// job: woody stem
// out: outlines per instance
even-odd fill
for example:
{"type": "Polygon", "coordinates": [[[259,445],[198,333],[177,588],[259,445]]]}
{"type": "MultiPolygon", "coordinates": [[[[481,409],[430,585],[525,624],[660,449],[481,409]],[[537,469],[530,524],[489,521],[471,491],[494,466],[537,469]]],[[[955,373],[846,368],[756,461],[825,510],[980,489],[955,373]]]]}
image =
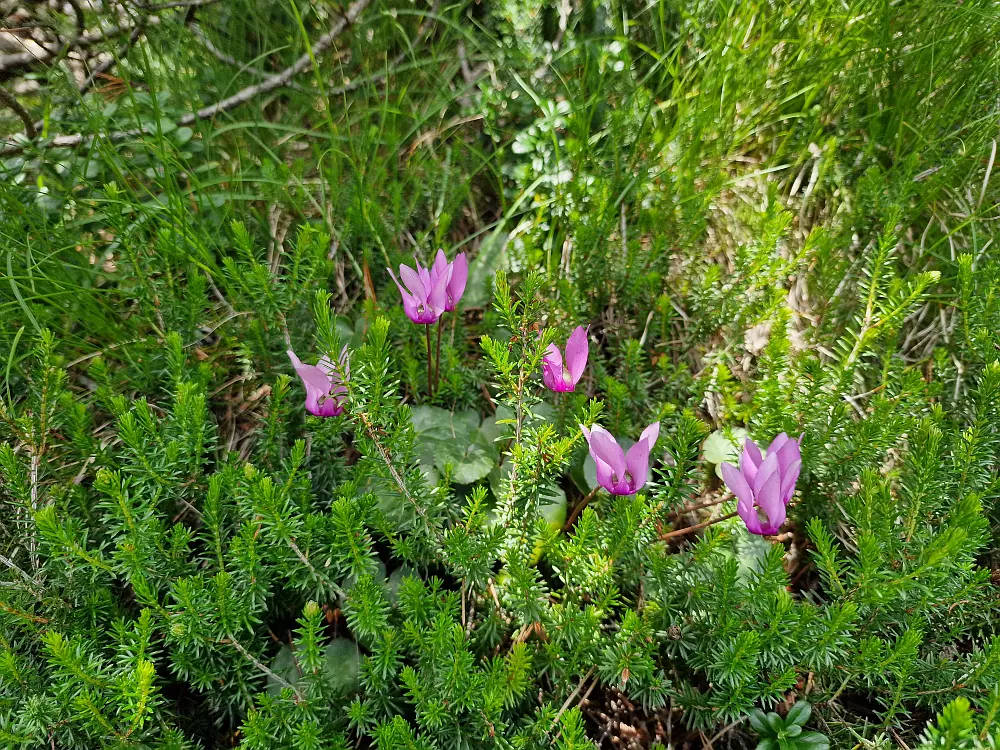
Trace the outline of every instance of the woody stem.
{"type": "Polygon", "coordinates": [[[432,364],[431,349],[431,342],[430,325],[425,326],[427,361],[427,374],[428,398],[433,398],[432,364]]]}
{"type": "Polygon", "coordinates": [[[686,534],[729,519],[737,515],[736,511],[728,514],[697,524],[660,535],[660,540],[666,540],[678,536],[686,535],[686,534]]]}
{"type": "Polygon", "coordinates": [[[683,508],[672,512],[675,515],[680,515],[702,509],[715,506],[729,501],[733,499],[733,495],[730,493],[726,493],[725,495],[718,499],[683,508]]]}

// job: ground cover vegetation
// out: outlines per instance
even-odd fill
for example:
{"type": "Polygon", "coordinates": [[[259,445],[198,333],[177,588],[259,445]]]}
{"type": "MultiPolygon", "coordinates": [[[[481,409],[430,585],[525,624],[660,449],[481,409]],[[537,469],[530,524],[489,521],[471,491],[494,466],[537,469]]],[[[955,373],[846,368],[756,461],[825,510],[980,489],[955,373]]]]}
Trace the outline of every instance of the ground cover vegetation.
{"type": "Polygon", "coordinates": [[[997,464],[1000,439],[1000,269],[997,159],[1000,10],[988,0],[651,1],[557,0],[409,1],[135,0],[1,1],[0,69],[0,746],[14,748],[328,748],[990,748],[1000,734],[1000,557],[997,464]]]}

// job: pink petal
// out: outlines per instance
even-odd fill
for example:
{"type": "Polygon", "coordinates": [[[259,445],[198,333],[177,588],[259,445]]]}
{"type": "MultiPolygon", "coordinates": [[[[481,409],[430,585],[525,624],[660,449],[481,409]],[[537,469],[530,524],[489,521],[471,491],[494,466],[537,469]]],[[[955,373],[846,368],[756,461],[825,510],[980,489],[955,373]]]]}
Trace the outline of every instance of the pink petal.
{"type": "Polygon", "coordinates": [[[446,274],[434,280],[434,284],[428,295],[429,308],[434,312],[434,321],[446,310],[447,300],[447,286],[450,275],[446,274]]]}
{"type": "Polygon", "coordinates": [[[778,465],[777,456],[773,454],[768,454],[757,470],[755,477],[750,483],[756,497],[759,497],[762,485],[769,479],[771,474],[779,475],[779,485],[780,483],[780,477],[778,465]]]}
{"type": "Polygon", "coordinates": [[[461,299],[464,293],[466,286],[468,277],[469,269],[467,258],[464,252],[460,252],[451,265],[451,277],[447,287],[449,311],[456,309],[458,303],[461,299]]]}
{"type": "Polygon", "coordinates": [[[786,433],[782,432],[775,437],[767,449],[768,453],[775,452],[779,452],[784,445],[788,442],[788,437],[786,433]]]}
{"type": "Polygon", "coordinates": [[[744,442],[744,454],[749,456],[753,463],[754,467],[759,467],[763,459],[760,449],[754,441],[748,438],[744,442]]]}
{"type": "Polygon", "coordinates": [[[777,436],[768,449],[769,454],[773,453],[777,455],[780,471],[784,474],[793,462],[800,459],[800,453],[798,442],[793,439],[789,439],[785,433],[782,433],[777,436]]]}
{"type": "Polygon", "coordinates": [[[759,465],[762,463],[762,457],[757,445],[748,439],[745,441],[740,463],[740,469],[748,483],[753,485],[757,474],[759,465]]]}
{"type": "Polygon", "coordinates": [[[589,347],[587,335],[588,329],[578,325],[569,338],[566,345],[566,365],[574,386],[580,379],[588,362],[589,347]]]}
{"type": "Polygon", "coordinates": [[[756,508],[752,506],[747,506],[740,502],[738,502],[737,511],[740,517],[744,522],[749,532],[758,535],[764,535],[764,529],[760,521],[758,512],[756,508]]]}
{"type": "MultiPolygon", "coordinates": [[[[623,494],[617,491],[619,484],[614,481],[616,477],[612,467],[598,456],[591,449],[591,457],[595,460],[597,481],[599,485],[612,494],[623,494]]],[[[620,480],[622,474],[616,476],[620,480]]]]}
{"type": "Polygon", "coordinates": [[[766,534],[775,534],[786,518],[785,506],[780,497],[780,474],[776,471],[771,471],[756,494],[757,505],[764,511],[767,516],[769,524],[764,529],[766,534]]]}
{"type": "Polygon", "coordinates": [[[591,451],[596,461],[598,457],[610,466],[611,470],[619,480],[623,477],[626,469],[624,452],[612,435],[599,425],[594,424],[591,429],[591,437],[590,441],[591,451]]]}
{"type": "Polygon", "coordinates": [[[443,250],[439,249],[436,255],[431,271],[431,278],[438,278],[447,271],[448,263],[443,250]]]}
{"type": "Polygon", "coordinates": [[[307,392],[311,389],[317,392],[317,395],[323,395],[329,392],[331,384],[330,380],[326,373],[319,367],[302,363],[292,350],[288,350],[287,352],[293,364],[294,369],[299,376],[307,390],[307,392]]]}
{"type": "Polygon", "coordinates": [[[562,358],[558,349],[554,344],[550,344],[542,360],[543,381],[546,387],[550,390],[559,392],[573,389],[566,387],[562,362],[562,358]]]}
{"type": "Polygon", "coordinates": [[[801,470],[801,460],[795,460],[786,470],[781,473],[781,482],[780,493],[783,503],[787,505],[795,491],[795,485],[801,470]]]}
{"type": "Polygon", "coordinates": [[[657,421],[647,426],[641,434],[639,440],[648,442],[650,451],[658,438],[660,423],[657,421]]]}
{"type": "Polygon", "coordinates": [[[731,464],[725,462],[721,464],[721,471],[726,485],[738,499],[738,511],[740,506],[744,506],[749,509],[753,509],[753,494],[750,486],[742,474],[736,467],[731,464]]]}
{"type": "Polygon", "coordinates": [[[417,301],[419,303],[426,303],[428,294],[428,290],[423,277],[428,273],[418,263],[418,272],[408,266],[401,264],[399,268],[399,273],[403,283],[417,301]]]}
{"type": "Polygon", "coordinates": [[[392,279],[397,286],[401,294],[404,311],[408,318],[414,322],[420,322],[419,317],[418,308],[421,303],[402,286],[391,269],[387,269],[392,279]]]}
{"type": "MultiPolygon", "coordinates": [[[[655,442],[656,436],[651,440],[647,439],[650,428],[647,428],[642,437],[629,450],[626,456],[627,471],[631,478],[630,488],[632,492],[636,492],[644,486],[648,477],[649,459],[650,450],[655,442]]],[[[655,427],[658,429],[658,422],[655,427]]]]}

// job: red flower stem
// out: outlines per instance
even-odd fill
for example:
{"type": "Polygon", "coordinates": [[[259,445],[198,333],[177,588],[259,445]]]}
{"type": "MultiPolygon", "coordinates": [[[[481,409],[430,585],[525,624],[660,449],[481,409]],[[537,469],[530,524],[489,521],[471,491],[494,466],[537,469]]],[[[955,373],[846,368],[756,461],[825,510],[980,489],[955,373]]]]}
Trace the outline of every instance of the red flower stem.
{"type": "Polygon", "coordinates": [[[433,398],[432,364],[431,347],[431,342],[430,325],[425,325],[427,361],[427,374],[428,398],[433,398]]]}
{"type": "Polygon", "coordinates": [[[443,315],[438,319],[437,328],[436,357],[435,358],[435,387],[437,387],[439,383],[440,373],[440,359],[441,349],[442,327],[442,321],[443,315]]]}
{"type": "Polygon", "coordinates": [[[596,487],[588,494],[582,500],[574,509],[562,528],[563,533],[569,531],[580,514],[587,506],[600,488],[596,487]]]}
{"type": "Polygon", "coordinates": [[[713,519],[688,527],[676,530],[660,535],[660,540],[666,540],[675,537],[685,535],[689,533],[729,519],[737,515],[736,511],[714,519],[713,519]]]}

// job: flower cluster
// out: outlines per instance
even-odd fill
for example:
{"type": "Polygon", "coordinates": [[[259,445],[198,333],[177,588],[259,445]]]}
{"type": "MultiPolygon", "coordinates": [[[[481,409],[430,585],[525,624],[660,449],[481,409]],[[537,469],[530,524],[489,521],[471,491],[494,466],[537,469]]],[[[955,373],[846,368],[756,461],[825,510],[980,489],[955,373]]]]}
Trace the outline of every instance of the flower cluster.
{"type": "Polygon", "coordinates": [[[800,437],[796,439],[791,438],[785,433],[780,433],[766,449],[766,459],[755,441],[746,439],[738,468],[729,463],[722,463],[721,468],[724,480],[737,499],[737,511],[751,533],[759,535],[775,535],[786,518],[786,508],[795,490],[795,485],[801,469],[800,437]]]}
{"type": "Polygon", "coordinates": [[[464,292],[468,276],[468,263],[465,253],[459,253],[453,262],[449,263],[443,251],[439,250],[433,264],[429,269],[424,267],[416,260],[416,270],[401,263],[399,273],[402,285],[391,269],[387,269],[401,293],[404,311],[411,321],[418,324],[427,325],[435,323],[444,312],[454,311],[464,292]]]}
{"type": "MultiPolygon", "coordinates": [[[[751,534],[774,535],[785,521],[787,506],[793,494],[801,467],[800,440],[781,432],[764,453],[753,440],[746,439],[738,468],[728,463],[720,465],[724,480],[737,499],[737,512],[751,534]]],[[[400,292],[405,313],[414,324],[429,325],[437,322],[443,313],[455,310],[464,292],[468,277],[468,263],[464,253],[459,253],[450,264],[440,249],[431,268],[425,268],[417,261],[416,269],[400,264],[399,275],[403,283],[388,269],[400,292]]],[[[644,487],[648,479],[651,452],[659,436],[659,421],[647,427],[626,453],[613,436],[600,425],[580,426],[595,465],[598,484],[613,495],[633,495],[644,487]]],[[[344,381],[350,372],[346,345],[341,353],[339,369],[325,356],[315,365],[303,364],[291,349],[287,352],[306,389],[306,410],[315,416],[328,417],[343,414],[347,391],[344,381]]],[[[573,392],[584,372],[589,357],[588,327],[577,326],[567,340],[563,354],[555,344],[549,344],[542,361],[542,379],[545,387],[554,392],[573,392]]]]}

